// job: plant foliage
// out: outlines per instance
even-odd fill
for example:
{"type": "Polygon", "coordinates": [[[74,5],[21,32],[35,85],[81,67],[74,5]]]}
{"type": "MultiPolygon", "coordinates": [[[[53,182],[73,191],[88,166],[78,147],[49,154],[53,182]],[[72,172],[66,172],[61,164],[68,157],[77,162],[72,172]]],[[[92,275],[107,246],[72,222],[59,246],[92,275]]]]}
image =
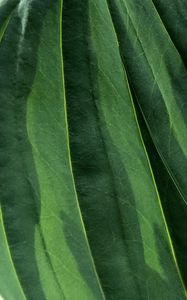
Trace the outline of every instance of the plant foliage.
{"type": "Polygon", "coordinates": [[[146,300],[186,300],[187,268],[187,99],[187,43],[184,38],[187,26],[187,0],[37,0],[0,0],[0,183],[0,299],[9,300],[146,300]]]}

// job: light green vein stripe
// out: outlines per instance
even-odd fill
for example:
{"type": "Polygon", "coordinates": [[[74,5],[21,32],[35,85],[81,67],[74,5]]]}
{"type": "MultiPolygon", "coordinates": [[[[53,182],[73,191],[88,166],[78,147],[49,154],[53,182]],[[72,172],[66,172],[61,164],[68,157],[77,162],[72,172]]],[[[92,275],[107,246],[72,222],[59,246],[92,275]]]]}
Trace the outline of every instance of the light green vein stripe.
{"type": "Polygon", "coordinates": [[[9,23],[13,12],[11,12],[11,14],[7,17],[2,26],[0,29],[0,43],[4,35],[9,23]]]}

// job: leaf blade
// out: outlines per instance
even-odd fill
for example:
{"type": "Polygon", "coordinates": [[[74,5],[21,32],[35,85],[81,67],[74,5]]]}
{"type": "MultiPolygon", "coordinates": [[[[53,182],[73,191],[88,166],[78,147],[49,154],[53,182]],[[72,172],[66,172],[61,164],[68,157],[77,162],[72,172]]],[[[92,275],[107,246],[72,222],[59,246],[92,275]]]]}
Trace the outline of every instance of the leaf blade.
{"type": "MultiPolygon", "coordinates": [[[[166,265],[161,262],[167,270],[161,271],[158,250],[154,243],[156,234],[162,240],[158,233],[153,232],[155,221],[168,243],[156,192],[150,175],[150,169],[141,143],[140,136],[135,120],[127,82],[124,72],[119,52],[118,44],[108,10],[106,1],[98,2],[90,1],[88,7],[85,3],[78,7],[75,0],[73,7],[65,1],[66,8],[65,13],[66,19],[64,23],[66,35],[64,41],[66,86],[69,109],[70,139],[73,162],[73,166],[81,208],[85,222],[93,255],[95,260],[97,269],[107,297],[122,299],[126,295],[130,299],[142,299],[162,297],[184,298],[184,292],[173,261],[167,261],[169,267],[174,266],[169,272],[166,265]],[[173,288],[173,294],[167,295],[166,289],[167,283],[157,278],[165,273],[166,278],[172,272],[176,280],[170,277],[169,281],[178,282],[180,286],[173,288]],[[100,229],[101,235],[105,237],[104,242],[94,229],[94,224],[100,229]],[[143,282],[149,275],[152,279],[148,284],[148,292],[143,282]],[[156,210],[156,216],[149,216],[152,204],[156,210]],[[84,10],[85,17],[80,25],[80,20],[84,10]],[[154,279],[160,289],[154,289],[154,279]],[[100,258],[105,256],[108,265],[100,258]],[[156,273],[152,273],[148,266],[153,268],[156,273]],[[120,257],[123,257],[123,261],[116,261],[120,257]],[[71,25],[66,20],[72,20],[71,25]],[[72,35],[76,29],[77,35],[72,35]],[[147,199],[152,199],[151,205],[147,199]],[[136,275],[131,275],[132,269],[136,275]],[[128,280],[124,282],[125,275],[128,280]],[[77,47],[72,47],[75,42],[77,47]],[[145,207],[150,205],[150,209],[145,207]],[[139,257],[137,253],[139,249],[139,257]]],[[[163,250],[163,243],[159,240],[159,247],[163,250]]],[[[171,254],[171,249],[167,251],[171,254]]]]}
{"type": "Polygon", "coordinates": [[[33,299],[62,299],[79,297],[83,299],[103,299],[102,291],[99,285],[83,227],[74,188],[69,159],[67,133],[67,125],[65,120],[64,91],[62,74],[61,31],[61,17],[62,1],[38,2],[34,1],[29,3],[21,0],[8,27],[5,38],[1,44],[1,64],[4,74],[0,77],[1,89],[1,100],[2,106],[1,113],[5,113],[6,119],[2,120],[1,126],[3,134],[7,133],[4,145],[4,155],[6,163],[4,167],[6,175],[3,181],[4,187],[1,194],[5,219],[5,226],[9,244],[14,244],[11,250],[16,268],[23,287],[28,298],[33,299]],[[71,213],[72,219],[67,216],[67,212],[71,213]],[[10,183],[10,191],[6,190],[10,183]],[[10,154],[10,161],[6,160],[10,154]],[[6,80],[11,75],[11,80],[6,80]],[[56,133],[52,131],[56,128],[56,133]]]}

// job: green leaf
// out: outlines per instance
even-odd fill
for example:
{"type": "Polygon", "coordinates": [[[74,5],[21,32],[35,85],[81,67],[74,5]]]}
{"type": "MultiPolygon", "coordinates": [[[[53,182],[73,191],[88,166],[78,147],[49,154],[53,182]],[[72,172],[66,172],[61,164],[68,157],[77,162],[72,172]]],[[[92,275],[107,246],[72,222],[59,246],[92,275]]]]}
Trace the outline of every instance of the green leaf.
{"type": "Polygon", "coordinates": [[[172,179],[164,165],[158,153],[152,140],[140,110],[138,109],[138,105],[136,105],[137,112],[138,114],[138,118],[145,144],[149,155],[159,193],[161,198],[164,211],[168,226],[170,231],[174,246],[177,259],[184,281],[186,282],[187,274],[187,270],[186,268],[187,264],[186,257],[187,241],[185,231],[186,233],[187,219],[187,215],[186,206],[172,179]]]}
{"type": "Polygon", "coordinates": [[[163,22],[165,27],[169,34],[175,46],[178,50],[186,66],[187,66],[187,42],[185,38],[184,38],[186,30],[187,24],[186,14],[185,13],[187,9],[187,2],[184,0],[177,1],[173,0],[153,0],[153,2],[158,12],[160,17],[163,22]]]}
{"type": "Polygon", "coordinates": [[[133,1],[122,1],[121,4],[114,5],[114,11],[116,11],[116,18],[118,25],[119,37],[121,46],[128,72],[134,87],[138,101],[139,102],[152,136],[154,142],[166,166],[185,202],[187,202],[186,171],[185,165],[187,161],[186,156],[187,146],[185,137],[186,129],[185,114],[186,110],[185,99],[187,92],[186,85],[187,81],[186,76],[186,69],[179,55],[161,21],[152,3],[148,1],[141,3],[133,1]]]}
{"type": "MultiPolygon", "coordinates": [[[[80,1],[58,0],[22,0],[9,10],[3,11],[0,5],[0,14],[4,15],[0,48],[0,120],[1,142],[0,150],[1,182],[0,196],[2,211],[2,217],[0,225],[0,255],[3,259],[2,268],[6,269],[7,277],[0,277],[0,294],[7,300],[24,298],[34,300],[55,299],[79,300],[122,299],[181,300],[186,299],[184,286],[157,189],[137,118],[127,77],[122,60],[117,37],[107,1],[84,0],[80,1]]],[[[180,130],[176,127],[177,141],[181,141],[180,130]]],[[[134,8],[133,0],[130,7],[134,8]]]]}
{"type": "Polygon", "coordinates": [[[71,151],[76,185],[91,248],[96,265],[107,299],[121,299],[125,296],[129,299],[171,299],[184,298],[184,288],[180,282],[181,276],[177,265],[168,231],[165,227],[165,223],[159,198],[138,126],[127,82],[119,52],[119,48],[110,15],[105,1],[99,2],[89,1],[89,6],[85,0],[78,6],[76,1],[69,2],[65,1],[63,16],[64,38],[63,42],[65,66],[65,77],[69,120],[71,151]]]}
{"type": "Polygon", "coordinates": [[[2,142],[1,147],[1,192],[2,210],[9,247],[20,282],[28,299],[75,299],[77,295],[81,299],[103,299],[101,288],[98,281],[83,225],[77,200],[71,168],[68,140],[64,88],[61,35],[61,16],[62,2],[53,0],[46,3],[42,1],[21,1],[13,15],[0,45],[0,59],[1,71],[0,75],[1,123],[2,142]]]}
{"type": "Polygon", "coordinates": [[[17,299],[24,300],[26,299],[22,289],[19,282],[12,260],[8,244],[7,245],[6,235],[4,229],[1,210],[0,212],[0,263],[1,267],[0,284],[0,298],[3,299],[7,299],[12,300],[17,299]]]}
{"type": "Polygon", "coordinates": [[[1,0],[0,5],[0,33],[1,31],[0,36],[0,41],[1,39],[3,34],[1,33],[3,33],[4,25],[16,6],[18,4],[19,0],[13,0],[11,1],[7,0],[1,0]]]}
{"type": "MultiPolygon", "coordinates": [[[[186,260],[187,242],[186,238],[187,214],[186,204],[187,202],[187,188],[186,184],[187,168],[187,158],[186,154],[187,148],[186,135],[187,124],[185,119],[186,113],[187,80],[186,75],[186,69],[184,64],[185,58],[184,52],[185,44],[183,42],[183,51],[180,45],[179,40],[176,36],[178,33],[181,38],[185,20],[179,17],[180,12],[185,5],[183,1],[179,3],[170,3],[169,10],[175,12],[172,18],[181,24],[179,33],[176,32],[177,28],[171,20],[168,16],[168,12],[164,8],[165,6],[161,0],[155,2],[156,7],[158,6],[161,13],[160,17],[152,2],[146,1],[142,2],[132,1],[109,1],[112,15],[119,41],[124,64],[127,70],[131,86],[136,100],[144,117],[145,122],[157,153],[157,160],[154,156],[154,151],[152,147],[149,151],[149,156],[152,160],[152,165],[155,171],[156,180],[164,207],[164,209],[170,228],[181,267],[185,282],[187,283],[187,277],[186,270],[187,264],[186,260]],[[162,17],[168,25],[165,29],[161,18],[162,17]],[[173,33],[170,37],[166,28],[170,28],[169,32],[173,33]],[[160,166],[164,163],[164,167],[160,166]]],[[[149,149],[150,143],[147,144],[149,149]]]]}

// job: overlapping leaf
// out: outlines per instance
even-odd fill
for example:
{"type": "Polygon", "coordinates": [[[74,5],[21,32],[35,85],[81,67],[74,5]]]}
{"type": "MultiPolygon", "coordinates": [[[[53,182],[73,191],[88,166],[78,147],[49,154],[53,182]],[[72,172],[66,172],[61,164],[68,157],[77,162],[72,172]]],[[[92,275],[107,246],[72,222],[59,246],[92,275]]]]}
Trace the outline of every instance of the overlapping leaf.
{"type": "MultiPolygon", "coordinates": [[[[149,160],[149,153],[156,176],[157,168],[149,147],[147,154],[141,133],[145,127],[136,116],[132,95],[136,96],[143,112],[153,140],[161,158],[160,163],[184,204],[186,190],[185,177],[186,125],[184,116],[185,76],[185,67],[161,21],[153,5],[148,1],[119,1],[67,0],[43,1],[35,0],[29,1],[21,0],[16,6],[7,1],[0,7],[2,41],[0,45],[1,158],[1,192],[2,214],[0,233],[1,244],[0,253],[1,270],[7,270],[0,277],[0,295],[6,299],[64,299],[71,300],[126,299],[185,300],[185,287],[177,261],[149,160]],[[125,68],[127,69],[132,91],[130,90],[125,68]],[[149,31],[144,30],[149,26],[149,31]]],[[[162,185],[160,176],[157,184],[162,185]]]]}
{"type": "Polygon", "coordinates": [[[180,17],[180,13],[185,6],[184,2],[176,3],[170,3],[170,11],[173,11],[179,26],[178,27],[179,32],[177,37],[176,24],[171,22],[166,24],[170,24],[171,38],[166,29],[169,25],[165,28],[161,18],[163,18],[168,22],[168,13],[164,10],[165,4],[161,1],[154,1],[156,6],[161,13],[160,17],[153,4],[149,1],[140,2],[136,1],[109,1],[112,15],[120,44],[121,52],[135,98],[142,112],[154,145],[150,147],[150,142],[148,142],[149,154],[152,161],[159,190],[171,231],[184,279],[186,282],[186,254],[187,248],[186,229],[187,225],[186,192],[187,161],[186,154],[186,107],[187,85],[186,69],[184,63],[185,59],[184,48],[186,43],[182,43],[182,32],[184,31],[185,19],[180,17]],[[156,153],[153,148],[156,147],[156,153]]]}
{"type": "MultiPolygon", "coordinates": [[[[0,60],[1,70],[0,74],[1,128],[1,196],[3,216],[8,243],[15,268],[21,285],[28,299],[76,299],[78,293],[80,299],[103,299],[102,292],[97,277],[84,230],[81,217],[72,175],[68,142],[65,99],[64,91],[61,34],[61,1],[20,1],[12,16],[0,46],[0,60]]],[[[9,290],[3,290],[0,284],[0,291],[6,300],[9,296],[9,290]]],[[[3,275],[6,265],[1,265],[1,277],[3,275]]],[[[11,286],[11,282],[7,282],[7,286],[11,286]]]]}

